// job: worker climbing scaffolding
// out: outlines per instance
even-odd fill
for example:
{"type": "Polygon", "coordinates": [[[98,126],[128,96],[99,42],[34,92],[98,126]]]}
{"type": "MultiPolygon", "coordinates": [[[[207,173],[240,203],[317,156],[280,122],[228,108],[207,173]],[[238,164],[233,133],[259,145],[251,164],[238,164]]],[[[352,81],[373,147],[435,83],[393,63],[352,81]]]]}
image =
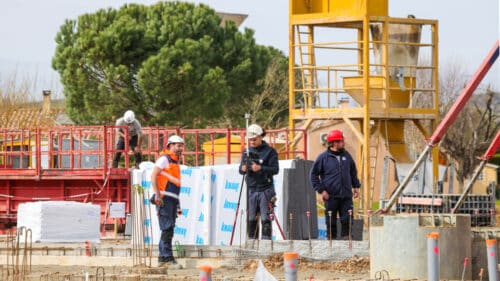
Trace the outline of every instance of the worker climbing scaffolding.
{"type": "MultiPolygon", "coordinates": [[[[122,128],[117,128],[117,133],[119,136],[116,146],[116,149],[119,150],[115,155],[113,159],[112,166],[113,168],[117,168],[121,157],[122,152],[125,148],[125,142],[127,141],[131,150],[134,152],[135,162],[135,166],[137,169],[142,160],[141,147],[142,143],[142,139],[141,132],[142,128],[140,122],[136,119],[133,111],[129,110],[125,112],[123,117],[119,118],[116,122],[115,126],[124,126],[128,127],[128,140],[125,140],[126,137],[122,128]]],[[[126,150],[125,153],[129,153],[126,150]]]]}

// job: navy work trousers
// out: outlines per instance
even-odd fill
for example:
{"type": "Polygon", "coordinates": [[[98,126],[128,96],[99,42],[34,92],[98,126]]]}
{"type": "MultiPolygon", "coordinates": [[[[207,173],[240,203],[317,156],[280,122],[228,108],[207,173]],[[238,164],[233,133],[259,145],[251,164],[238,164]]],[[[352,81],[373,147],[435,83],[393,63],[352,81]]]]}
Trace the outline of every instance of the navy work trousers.
{"type": "Polygon", "coordinates": [[[163,204],[160,206],[157,205],[156,207],[158,215],[159,227],[161,231],[161,237],[159,243],[159,259],[163,259],[167,257],[173,257],[172,246],[172,240],[174,235],[174,231],[177,214],[178,203],[179,203],[178,199],[166,196],[163,196],[162,200],[163,204]]]}
{"type": "Polygon", "coordinates": [[[336,198],[330,197],[325,203],[325,218],[327,229],[327,239],[333,239],[337,238],[337,214],[340,219],[341,225],[341,236],[344,237],[349,235],[349,221],[353,222],[349,218],[349,210],[353,210],[353,202],[352,198],[336,198]],[[330,210],[332,212],[331,219],[328,213],[330,210]]]}

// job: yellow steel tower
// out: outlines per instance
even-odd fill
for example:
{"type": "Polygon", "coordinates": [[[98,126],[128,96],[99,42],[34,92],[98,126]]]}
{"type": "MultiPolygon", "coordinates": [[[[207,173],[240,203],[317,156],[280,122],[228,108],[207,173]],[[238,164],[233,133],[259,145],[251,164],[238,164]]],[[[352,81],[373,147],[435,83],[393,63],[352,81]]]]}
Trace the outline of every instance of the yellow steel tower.
{"type": "MultiPolygon", "coordinates": [[[[412,122],[424,138],[428,137],[438,122],[438,21],[418,19],[411,15],[406,18],[393,18],[388,16],[388,0],[290,0],[289,31],[289,91],[290,127],[307,127],[315,120],[336,119],[343,120],[353,132],[359,144],[358,165],[363,186],[360,208],[365,211],[371,208],[375,176],[380,173],[375,166],[377,156],[374,148],[380,140],[384,142],[388,153],[400,164],[407,164],[411,161],[405,138],[405,128],[412,122]],[[348,98],[352,106],[347,108],[338,106],[338,100],[348,98]]],[[[437,149],[433,154],[434,183],[437,178],[437,149]]]]}

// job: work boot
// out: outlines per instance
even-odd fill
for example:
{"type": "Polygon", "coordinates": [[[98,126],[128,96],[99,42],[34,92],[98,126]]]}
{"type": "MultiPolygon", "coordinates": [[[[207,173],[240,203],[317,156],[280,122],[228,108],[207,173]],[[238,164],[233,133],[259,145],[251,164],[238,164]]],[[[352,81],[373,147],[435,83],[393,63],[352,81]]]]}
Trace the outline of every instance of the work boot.
{"type": "Polygon", "coordinates": [[[264,240],[268,240],[272,239],[272,228],[271,221],[264,221],[262,224],[262,239],[264,240]]]}
{"type": "Polygon", "coordinates": [[[169,269],[182,269],[182,265],[178,264],[174,257],[172,256],[168,257],[166,257],[165,261],[165,265],[168,266],[169,269]]]}
{"type": "Polygon", "coordinates": [[[167,262],[167,257],[163,257],[162,256],[158,257],[158,267],[162,267],[166,266],[167,262]]]}
{"type": "Polygon", "coordinates": [[[249,239],[258,239],[258,224],[257,226],[258,221],[249,221],[248,224],[248,233],[249,239]]]}

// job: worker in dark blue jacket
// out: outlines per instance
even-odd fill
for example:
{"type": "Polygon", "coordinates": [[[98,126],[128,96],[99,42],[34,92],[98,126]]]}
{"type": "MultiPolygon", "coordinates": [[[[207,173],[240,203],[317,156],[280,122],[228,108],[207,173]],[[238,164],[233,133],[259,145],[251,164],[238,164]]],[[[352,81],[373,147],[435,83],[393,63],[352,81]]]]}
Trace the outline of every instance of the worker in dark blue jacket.
{"type": "Polygon", "coordinates": [[[257,239],[259,235],[257,224],[258,224],[257,215],[259,212],[262,225],[262,239],[272,239],[272,229],[270,213],[272,205],[274,202],[276,194],[274,189],[273,176],[279,173],[278,154],[276,150],[268,145],[263,139],[265,132],[260,126],[253,124],[248,127],[247,135],[249,142],[249,156],[243,151],[242,160],[239,169],[240,174],[247,174],[245,179],[248,190],[248,235],[250,239],[257,239]]]}
{"type": "Polygon", "coordinates": [[[349,210],[353,211],[353,198],[359,197],[359,189],[361,185],[358,179],[356,165],[350,154],[344,149],[344,138],[341,130],[332,130],[327,136],[328,147],[326,151],[320,154],[317,158],[310,172],[310,179],[314,190],[321,195],[325,204],[325,217],[327,228],[327,239],[334,239],[337,235],[337,214],[339,214],[342,227],[341,232],[342,239],[346,239],[349,233],[349,210]]]}

